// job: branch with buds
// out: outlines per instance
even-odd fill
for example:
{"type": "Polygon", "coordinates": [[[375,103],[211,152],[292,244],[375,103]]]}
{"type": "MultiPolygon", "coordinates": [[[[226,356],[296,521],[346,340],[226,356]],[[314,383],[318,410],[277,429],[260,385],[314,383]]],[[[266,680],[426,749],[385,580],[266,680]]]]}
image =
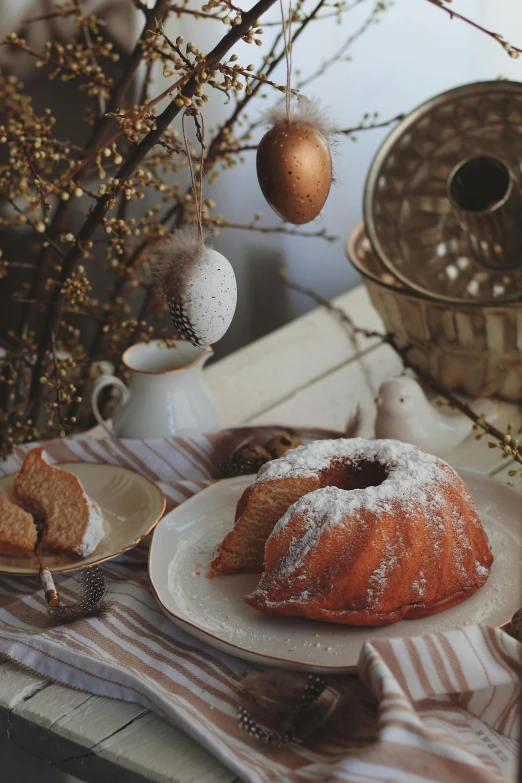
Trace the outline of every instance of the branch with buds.
{"type": "MultiPolygon", "coordinates": [[[[323,307],[346,327],[351,338],[358,335],[368,338],[374,338],[391,347],[400,357],[405,368],[412,370],[424,384],[439,394],[453,408],[457,409],[473,421],[474,428],[477,432],[476,439],[481,440],[486,434],[495,439],[488,442],[489,448],[497,448],[501,450],[506,458],[510,458],[522,466],[522,446],[521,439],[516,437],[514,424],[508,424],[508,432],[503,432],[487,421],[483,415],[478,414],[443,384],[422,368],[409,357],[411,346],[400,346],[393,333],[383,333],[357,326],[349,315],[341,308],[335,305],[312,289],[289,279],[284,270],[280,270],[279,276],[283,283],[288,287],[311,298],[315,303],[323,307]]],[[[522,469],[516,468],[508,472],[510,476],[522,475],[522,469]]]]}
{"type": "MultiPolygon", "coordinates": [[[[231,0],[202,0],[201,9],[170,0],[132,1],[142,19],[141,31],[129,55],[122,61],[108,38],[104,20],[95,14],[85,14],[80,0],[50,1],[45,13],[27,20],[25,25],[49,25],[54,19],[67,20],[75,39],[34,45],[18,31],[5,35],[0,45],[28,59],[58,87],[69,82],[84,95],[87,139],[79,145],[61,137],[51,109],[38,110],[14,75],[0,73],[0,156],[0,197],[5,208],[0,216],[0,231],[23,231],[28,246],[23,258],[0,258],[0,280],[9,293],[18,330],[7,334],[0,364],[0,454],[6,455],[19,443],[85,428],[90,421],[88,407],[81,401],[95,360],[109,359],[123,377],[119,356],[136,339],[147,340],[170,335],[151,284],[151,260],[158,244],[168,233],[196,221],[195,205],[187,181],[187,155],[175,121],[186,108],[201,113],[212,94],[230,104],[230,113],[207,138],[202,175],[209,185],[225,170],[236,167],[247,158],[246,152],[257,148],[258,122],[247,114],[269,92],[280,98],[287,88],[277,82],[277,70],[286,59],[280,19],[262,26],[262,17],[276,0],[259,0],[247,11],[231,0]],[[223,25],[223,35],[209,53],[173,34],[167,22],[185,15],[223,25]],[[229,51],[238,43],[263,49],[259,65],[229,51]],[[167,84],[157,95],[153,91],[155,71],[162,71],[167,84]],[[96,298],[89,279],[94,268],[98,277],[95,288],[105,291],[96,298]],[[135,92],[132,88],[141,72],[145,76],[135,92]]],[[[337,52],[298,77],[296,84],[309,85],[332,67],[346,67],[353,42],[368,34],[391,4],[380,0],[315,0],[309,11],[303,0],[292,1],[292,47],[298,46],[311,27],[333,17],[340,19],[368,2],[368,13],[359,28],[352,26],[337,52]]],[[[297,235],[331,241],[335,238],[324,229],[301,231],[280,223],[261,223],[257,215],[245,222],[219,214],[210,198],[202,204],[202,222],[213,234],[223,229],[297,235]]],[[[402,115],[381,121],[376,113],[369,113],[341,134],[354,141],[359,132],[392,126],[402,115]]],[[[455,13],[441,0],[427,1],[494,38],[513,57],[520,51],[498,35],[455,13]]],[[[502,448],[520,451],[511,438],[502,448]]]]}

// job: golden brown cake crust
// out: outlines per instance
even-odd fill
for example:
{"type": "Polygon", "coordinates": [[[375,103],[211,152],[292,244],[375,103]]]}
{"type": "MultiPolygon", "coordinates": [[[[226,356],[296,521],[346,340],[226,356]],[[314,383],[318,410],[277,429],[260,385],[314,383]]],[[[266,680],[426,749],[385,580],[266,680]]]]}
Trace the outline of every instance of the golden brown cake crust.
{"type": "Polygon", "coordinates": [[[259,564],[259,549],[266,531],[265,571],[256,590],[244,600],[260,611],[356,625],[384,625],[406,617],[422,617],[441,611],[471,596],[488,579],[493,557],[469,490],[449,465],[416,447],[396,441],[368,441],[358,438],[349,440],[325,441],[295,450],[262,469],[254,485],[240,499],[235,529],[226,537],[213,564],[224,571],[254,570],[259,564]],[[265,510],[273,494],[291,488],[294,493],[304,490],[277,522],[265,510]],[[253,564],[247,547],[252,539],[256,556],[253,564]]]}
{"type": "Polygon", "coordinates": [[[32,515],[28,513],[15,504],[11,502],[4,495],[0,495],[0,554],[14,556],[33,556],[37,541],[37,530],[32,515]]]}

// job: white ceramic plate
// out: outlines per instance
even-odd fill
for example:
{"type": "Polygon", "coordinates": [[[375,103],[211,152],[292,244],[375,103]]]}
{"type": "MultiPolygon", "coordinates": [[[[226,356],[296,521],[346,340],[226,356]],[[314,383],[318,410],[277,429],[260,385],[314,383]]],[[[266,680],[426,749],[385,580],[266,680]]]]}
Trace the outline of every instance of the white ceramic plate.
{"type": "Polygon", "coordinates": [[[401,621],[393,625],[380,628],[360,628],[264,614],[244,604],[243,596],[255,588],[259,575],[230,575],[208,578],[214,549],[233,525],[236,504],[243,491],[253,480],[253,476],[230,479],[214,484],[165,516],[154,532],[149,561],[149,573],[153,589],[163,611],[178,625],[191,634],[226,652],[260,664],[310,671],[352,671],[356,665],[362,645],[369,638],[412,636],[458,628],[468,624],[483,623],[499,626],[507,622],[522,603],[522,528],[520,521],[522,494],[506,485],[477,473],[461,470],[460,474],[472,493],[491,543],[495,559],[489,579],[477,593],[457,606],[427,618],[401,621]]]}
{"type": "MultiPolygon", "coordinates": [[[[59,554],[44,554],[45,563],[53,573],[72,571],[110,559],[135,546],[157,524],[165,509],[165,498],[161,489],[144,476],[121,467],[105,464],[73,463],[58,466],[64,470],[78,476],[87,494],[99,504],[103,513],[105,534],[95,551],[88,556],[82,558],[73,555],[59,554]]],[[[31,558],[0,555],[0,574],[39,574],[39,565],[35,555],[31,558]]],[[[15,474],[0,479],[0,493],[9,496],[11,492],[15,474]]]]}

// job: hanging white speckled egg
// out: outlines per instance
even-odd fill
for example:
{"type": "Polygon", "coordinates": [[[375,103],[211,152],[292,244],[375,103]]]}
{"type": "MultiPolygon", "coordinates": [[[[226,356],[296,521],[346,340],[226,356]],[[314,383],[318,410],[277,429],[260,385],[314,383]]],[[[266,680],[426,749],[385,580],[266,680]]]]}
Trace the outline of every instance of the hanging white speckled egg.
{"type": "Polygon", "coordinates": [[[188,227],[178,231],[165,240],[160,250],[159,258],[155,271],[157,286],[166,303],[173,323],[180,336],[197,346],[213,344],[223,337],[230,325],[235,311],[237,296],[237,287],[234,272],[228,260],[220,253],[202,243],[194,227],[188,227]]]}

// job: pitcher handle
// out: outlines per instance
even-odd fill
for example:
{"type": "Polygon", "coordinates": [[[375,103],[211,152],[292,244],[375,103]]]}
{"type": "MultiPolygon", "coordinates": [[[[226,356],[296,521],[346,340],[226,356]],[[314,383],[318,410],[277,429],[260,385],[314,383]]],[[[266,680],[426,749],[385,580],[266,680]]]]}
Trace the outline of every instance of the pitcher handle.
{"type": "Polygon", "coordinates": [[[91,404],[94,415],[97,421],[110,436],[114,437],[114,433],[107,425],[105,421],[102,417],[98,407],[98,396],[101,390],[105,387],[114,385],[119,388],[121,395],[121,400],[120,404],[125,404],[129,398],[130,392],[124,383],[118,377],[111,375],[102,375],[95,380],[91,396],[91,404]]]}

